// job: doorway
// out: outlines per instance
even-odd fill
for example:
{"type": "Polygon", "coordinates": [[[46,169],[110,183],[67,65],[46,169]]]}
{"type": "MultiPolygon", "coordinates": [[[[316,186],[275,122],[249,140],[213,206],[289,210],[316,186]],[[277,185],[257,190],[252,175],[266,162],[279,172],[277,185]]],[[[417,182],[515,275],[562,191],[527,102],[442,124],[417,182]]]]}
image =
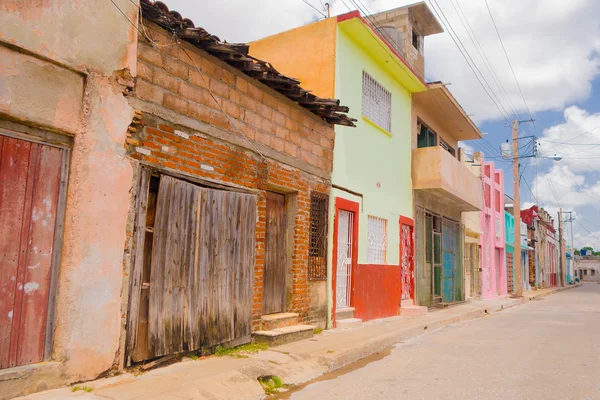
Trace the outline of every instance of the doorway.
{"type": "Polygon", "coordinates": [[[286,303],[286,279],[287,257],[287,231],[286,198],[283,194],[272,192],[267,192],[266,219],[265,257],[264,274],[263,299],[263,315],[284,312],[286,303]]]}

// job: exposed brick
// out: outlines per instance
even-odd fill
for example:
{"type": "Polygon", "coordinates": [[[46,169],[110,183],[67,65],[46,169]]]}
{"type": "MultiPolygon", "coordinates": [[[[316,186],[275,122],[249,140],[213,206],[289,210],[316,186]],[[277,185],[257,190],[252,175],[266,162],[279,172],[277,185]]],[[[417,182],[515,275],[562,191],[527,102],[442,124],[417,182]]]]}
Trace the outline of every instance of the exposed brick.
{"type": "Polygon", "coordinates": [[[281,102],[274,97],[274,96],[268,94],[264,94],[263,99],[263,103],[273,110],[276,110],[279,102],[281,102]]]}
{"type": "Polygon", "coordinates": [[[284,152],[284,149],[285,141],[281,139],[277,138],[271,138],[270,144],[273,149],[282,152],[284,152]]]}
{"type": "Polygon", "coordinates": [[[138,54],[139,58],[149,63],[158,67],[162,67],[162,58],[161,53],[155,50],[150,46],[144,43],[140,42],[138,44],[138,54]]]}
{"type": "Polygon", "coordinates": [[[139,62],[137,68],[137,77],[143,79],[148,80],[146,81],[152,82],[153,78],[153,68],[148,64],[143,62],[139,62]]]}
{"type": "Polygon", "coordinates": [[[182,63],[178,60],[163,54],[163,67],[166,71],[175,76],[182,79],[187,80],[189,75],[189,69],[187,65],[182,63]]]}
{"type": "Polygon", "coordinates": [[[265,145],[269,146],[270,144],[271,138],[272,136],[268,134],[261,131],[256,131],[255,138],[255,140],[259,143],[265,144],[265,145]]]}
{"type": "Polygon", "coordinates": [[[181,96],[185,98],[193,101],[197,103],[203,103],[203,95],[206,91],[195,86],[181,81],[178,92],[181,96]]]}
{"type": "Polygon", "coordinates": [[[243,95],[239,96],[241,97],[241,106],[251,111],[256,112],[258,111],[258,107],[260,103],[254,99],[246,95],[241,94],[243,95]]]}
{"type": "Polygon", "coordinates": [[[210,77],[205,74],[198,71],[199,70],[191,69],[189,72],[189,81],[191,84],[200,88],[207,89],[210,81],[210,77]]]}
{"type": "Polygon", "coordinates": [[[236,79],[235,85],[237,90],[242,93],[248,93],[248,84],[247,80],[243,77],[238,76],[236,79]]]}
{"type": "Polygon", "coordinates": [[[221,80],[230,86],[234,86],[235,84],[235,77],[233,73],[224,68],[221,71],[221,80]]]}
{"type": "Polygon", "coordinates": [[[138,79],[136,83],[135,90],[136,95],[142,99],[150,101],[156,103],[161,104],[163,101],[163,96],[164,90],[141,79],[138,79]]]}
{"type": "Polygon", "coordinates": [[[230,89],[228,85],[220,81],[213,79],[210,82],[209,87],[210,91],[215,95],[220,97],[227,98],[229,97],[229,93],[230,89]]]}
{"type": "Polygon", "coordinates": [[[232,117],[232,118],[239,119],[241,114],[240,112],[240,108],[237,104],[232,101],[228,100],[224,100],[222,105],[224,110],[226,114],[232,117]]]}
{"type": "Polygon", "coordinates": [[[189,102],[186,114],[190,116],[203,122],[209,123],[210,119],[210,112],[214,111],[200,104],[189,102]]]}
{"type": "Polygon", "coordinates": [[[212,111],[210,117],[210,124],[222,129],[226,129],[226,130],[230,129],[230,124],[229,120],[222,112],[218,111],[212,111]]]}
{"type": "Polygon", "coordinates": [[[174,128],[170,126],[164,124],[160,124],[158,125],[160,130],[170,133],[174,133],[174,128]]]}
{"type": "Polygon", "coordinates": [[[276,126],[275,129],[275,135],[279,138],[283,140],[288,140],[289,134],[289,130],[288,130],[285,128],[280,126],[276,126]]]}
{"type": "Polygon", "coordinates": [[[291,131],[297,131],[299,128],[299,124],[295,121],[290,118],[289,118],[287,119],[286,120],[285,127],[291,131]]]}
{"type": "Polygon", "coordinates": [[[270,120],[265,118],[266,119],[262,119],[261,125],[261,129],[267,133],[271,134],[275,134],[275,126],[270,120]]]}
{"type": "Polygon", "coordinates": [[[301,147],[303,151],[311,152],[312,154],[313,147],[313,143],[306,139],[302,139],[301,143],[301,147]]]}
{"type": "Polygon", "coordinates": [[[220,79],[223,68],[218,65],[217,64],[217,63],[210,60],[207,57],[202,59],[201,70],[207,74],[211,77],[215,79],[220,79]]]}
{"type": "Polygon", "coordinates": [[[285,146],[284,147],[285,153],[286,153],[292,157],[298,157],[299,152],[299,148],[293,144],[289,142],[285,142],[285,146]]]}
{"type": "Polygon", "coordinates": [[[170,74],[160,69],[156,69],[154,72],[154,78],[152,82],[157,85],[174,92],[177,92],[179,88],[180,80],[174,77],[170,74]]]}
{"type": "Polygon", "coordinates": [[[259,102],[262,102],[264,96],[264,92],[255,85],[253,84],[248,84],[248,95],[253,98],[259,102]]]}
{"type": "Polygon", "coordinates": [[[261,125],[262,121],[262,117],[259,115],[250,111],[245,110],[244,115],[244,121],[249,124],[257,128],[262,129],[261,125]]]}
{"type": "Polygon", "coordinates": [[[182,114],[187,114],[188,110],[188,102],[184,99],[179,96],[169,93],[165,93],[162,104],[166,107],[172,110],[182,114]]]}

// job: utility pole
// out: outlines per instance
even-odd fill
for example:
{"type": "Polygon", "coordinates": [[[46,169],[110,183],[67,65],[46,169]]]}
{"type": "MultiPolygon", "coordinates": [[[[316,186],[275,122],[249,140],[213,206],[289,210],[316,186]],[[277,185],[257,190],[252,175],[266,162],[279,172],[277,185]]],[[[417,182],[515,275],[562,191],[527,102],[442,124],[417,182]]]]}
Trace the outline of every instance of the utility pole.
{"type": "Polygon", "coordinates": [[[560,256],[559,269],[560,274],[559,275],[560,279],[559,282],[560,286],[564,286],[565,278],[564,274],[563,255],[563,231],[562,208],[560,208],[558,213],[559,221],[559,247],[560,251],[559,252],[560,256]]]}
{"type": "Polygon", "coordinates": [[[514,243],[514,249],[513,266],[515,273],[515,278],[516,282],[515,289],[515,297],[522,297],[522,284],[521,253],[520,218],[520,188],[519,165],[519,152],[518,131],[519,121],[515,119],[512,123],[512,153],[513,171],[514,193],[513,215],[514,219],[514,234],[515,238],[514,243]]]}

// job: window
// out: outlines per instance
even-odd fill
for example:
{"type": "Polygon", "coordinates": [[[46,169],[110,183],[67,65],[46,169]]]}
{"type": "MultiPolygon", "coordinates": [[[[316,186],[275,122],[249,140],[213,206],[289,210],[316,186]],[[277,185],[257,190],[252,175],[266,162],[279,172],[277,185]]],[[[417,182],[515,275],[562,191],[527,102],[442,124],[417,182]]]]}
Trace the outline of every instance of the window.
{"type": "Polygon", "coordinates": [[[363,116],[387,132],[391,134],[391,93],[387,90],[370,75],[363,71],[362,88],[362,112],[363,116]]]}
{"type": "Polygon", "coordinates": [[[418,133],[417,147],[419,148],[432,147],[437,145],[437,134],[425,125],[419,121],[418,126],[419,126],[418,133]]]}
{"type": "Polygon", "coordinates": [[[385,264],[386,260],[387,240],[387,220],[378,217],[368,216],[368,264],[385,264]]]}
{"type": "Polygon", "coordinates": [[[491,206],[491,186],[487,184],[485,184],[485,190],[484,188],[485,194],[485,206],[488,208],[492,207],[491,206]]]}
{"type": "Polygon", "coordinates": [[[412,35],[412,46],[420,52],[422,52],[422,48],[421,46],[422,42],[422,38],[413,28],[412,35]]]}
{"type": "Polygon", "coordinates": [[[583,275],[588,275],[587,269],[584,269],[583,271],[583,275]]]}
{"type": "Polygon", "coordinates": [[[592,276],[594,276],[596,272],[593,268],[592,270],[590,270],[592,276]]]}
{"type": "Polygon", "coordinates": [[[456,153],[454,148],[453,148],[440,138],[440,146],[450,153],[454,158],[456,153]]]}
{"type": "Polygon", "coordinates": [[[326,194],[312,193],[311,197],[309,242],[308,265],[308,278],[312,280],[325,280],[327,277],[327,244],[328,222],[328,208],[329,198],[326,194]]]}

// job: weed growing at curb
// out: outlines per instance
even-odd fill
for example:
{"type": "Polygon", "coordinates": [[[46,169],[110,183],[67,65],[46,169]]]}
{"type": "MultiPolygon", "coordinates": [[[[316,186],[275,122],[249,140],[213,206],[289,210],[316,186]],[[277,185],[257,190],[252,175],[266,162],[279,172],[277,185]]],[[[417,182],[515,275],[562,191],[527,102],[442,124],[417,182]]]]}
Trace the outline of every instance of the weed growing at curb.
{"type": "Polygon", "coordinates": [[[261,351],[267,350],[269,346],[265,343],[260,343],[254,342],[231,348],[223,348],[222,346],[218,346],[215,352],[216,357],[227,356],[231,356],[241,358],[247,358],[249,354],[255,354],[261,351]]]}
{"type": "Polygon", "coordinates": [[[75,386],[71,388],[72,393],[73,392],[82,391],[88,392],[88,393],[93,391],[93,388],[88,386],[75,386]]]}
{"type": "Polygon", "coordinates": [[[286,387],[278,376],[274,375],[265,375],[263,376],[259,376],[257,379],[263,388],[265,394],[270,395],[279,393],[279,390],[286,387]]]}
{"type": "Polygon", "coordinates": [[[314,330],[314,334],[317,335],[322,333],[323,331],[323,329],[321,328],[315,328],[314,330]]]}

